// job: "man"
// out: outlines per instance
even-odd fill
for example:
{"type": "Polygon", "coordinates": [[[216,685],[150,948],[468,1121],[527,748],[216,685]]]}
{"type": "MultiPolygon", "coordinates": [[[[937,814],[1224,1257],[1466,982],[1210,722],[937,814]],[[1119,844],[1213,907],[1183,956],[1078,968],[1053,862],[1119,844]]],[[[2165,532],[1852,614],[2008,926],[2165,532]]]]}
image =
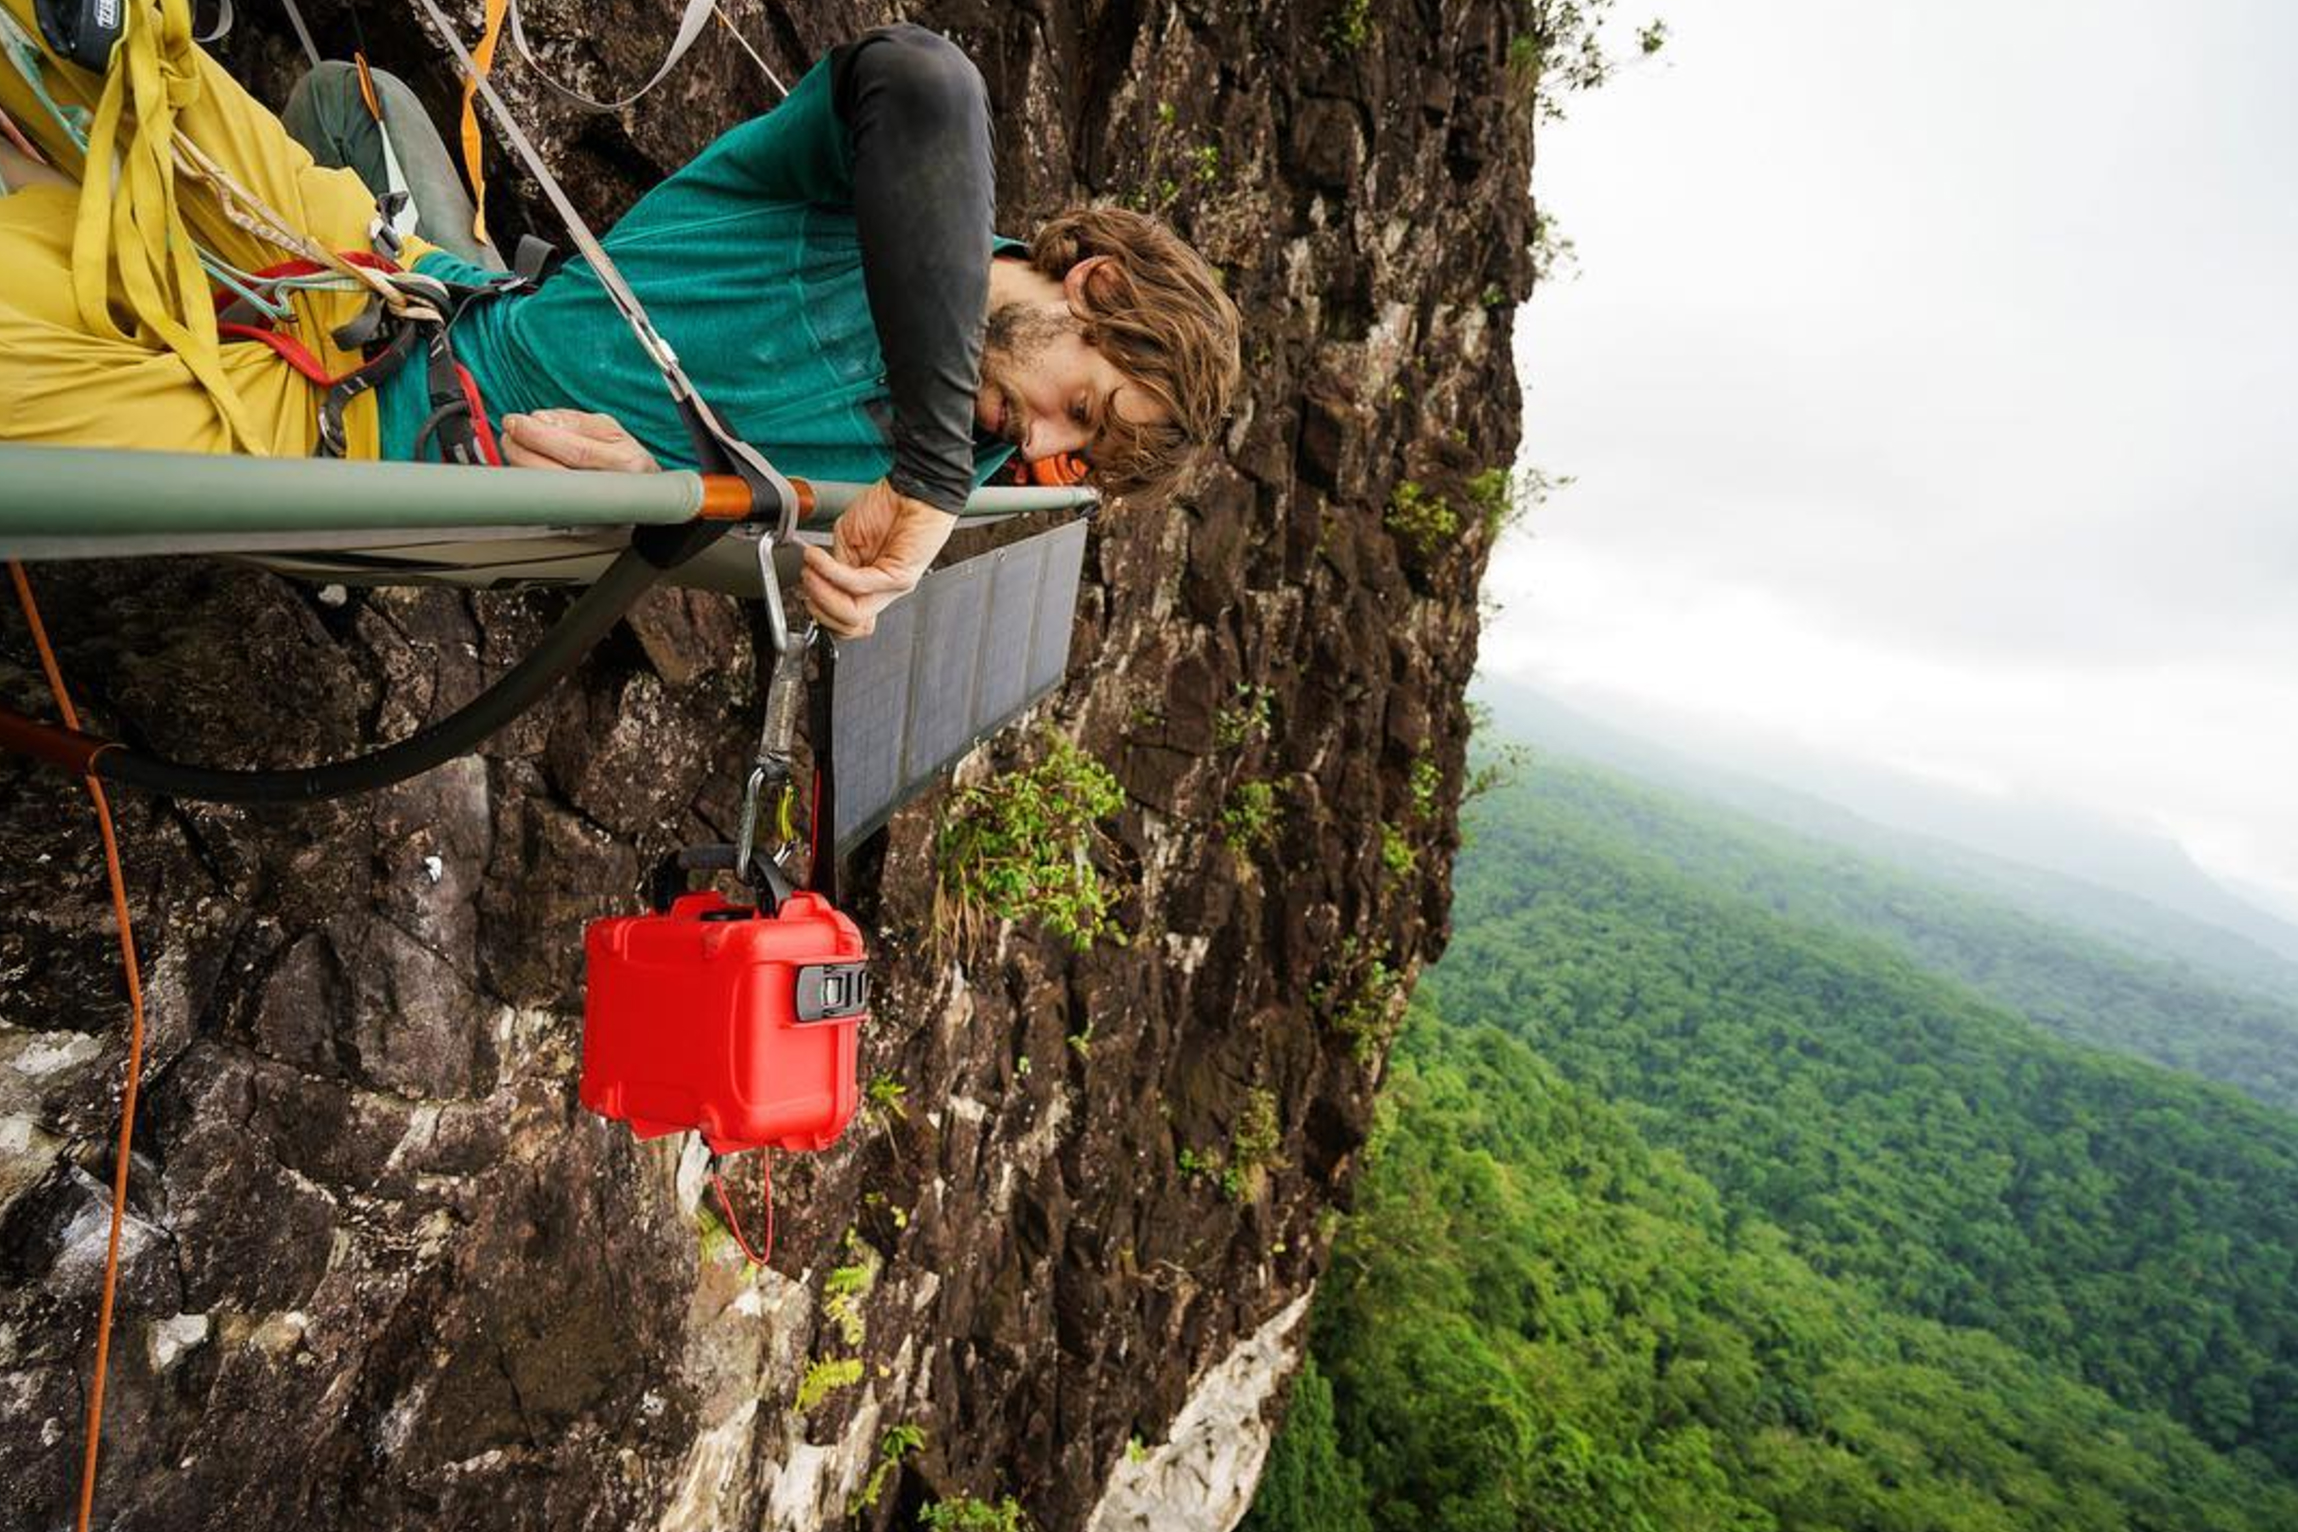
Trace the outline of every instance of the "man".
{"type": "MultiPolygon", "coordinates": [[[[775,110],[731,129],[632,208],[604,242],[691,378],[734,430],[795,476],[872,481],[872,490],[840,520],[833,550],[808,549],[804,591],[818,619],[838,634],[869,633],[880,610],[916,583],[949,534],[967,494],[1017,451],[1028,461],[1074,452],[1108,490],[1139,493],[1168,487],[1193,449],[1210,442],[1238,382],[1238,317],[1209,266],[1160,224],[1117,208],[1079,209],[1052,220],[1028,246],[993,237],[988,108],[978,71],[944,38],[897,25],[833,50],[775,110]]],[[[454,330],[455,350],[502,429],[507,460],[520,466],[640,470],[692,461],[668,393],[586,265],[572,261],[531,293],[498,298],[470,309],[454,330]]],[[[202,55],[207,90],[181,113],[193,140],[229,142],[288,198],[317,236],[343,249],[365,241],[345,232],[345,197],[202,55]]],[[[429,403],[420,367],[410,366],[380,389],[370,454],[416,456],[429,403]]],[[[91,440],[79,417],[44,432],[35,386],[0,383],[0,428],[16,439],[91,440]]],[[[222,348],[226,384],[277,412],[292,402],[234,346],[222,348]]],[[[419,238],[406,252],[419,272],[467,282],[491,273],[419,238]]],[[[260,450],[309,450],[282,421],[251,407],[239,430],[260,450]]],[[[153,397],[216,388],[208,378],[152,378],[142,377],[153,397]]],[[[48,68],[92,101],[101,82],[53,61],[48,68]]],[[[138,428],[133,445],[174,445],[170,431],[138,428]]],[[[0,255],[14,218],[13,197],[0,199],[0,255]]],[[[21,334],[1,293],[0,343],[21,334]]],[[[189,435],[211,442],[218,428],[203,414],[189,435]]],[[[56,304],[32,316],[53,341],[56,304]]],[[[25,108],[0,77],[0,97],[22,119],[25,108]]],[[[193,222],[203,238],[230,240],[233,231],[193,222]]],[[[315,315],[307,335],[340,321],[315,315]]]]}

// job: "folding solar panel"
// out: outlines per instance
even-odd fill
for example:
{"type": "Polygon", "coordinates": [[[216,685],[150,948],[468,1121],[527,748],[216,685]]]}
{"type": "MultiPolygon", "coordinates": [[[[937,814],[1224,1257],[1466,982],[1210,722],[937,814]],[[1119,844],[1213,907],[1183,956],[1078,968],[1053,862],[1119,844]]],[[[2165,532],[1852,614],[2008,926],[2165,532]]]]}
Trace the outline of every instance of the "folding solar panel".
{"type": "Polygon", "coordinates": [[[913,593],[882,612],[870,638],[839,641],[831,719],[836,775],[835,843],[845,855],[900,807],[930,786],[973,747],[1058,686],[1065,671],[1087,525],[1081,519],[928,575],[913,593]]]}

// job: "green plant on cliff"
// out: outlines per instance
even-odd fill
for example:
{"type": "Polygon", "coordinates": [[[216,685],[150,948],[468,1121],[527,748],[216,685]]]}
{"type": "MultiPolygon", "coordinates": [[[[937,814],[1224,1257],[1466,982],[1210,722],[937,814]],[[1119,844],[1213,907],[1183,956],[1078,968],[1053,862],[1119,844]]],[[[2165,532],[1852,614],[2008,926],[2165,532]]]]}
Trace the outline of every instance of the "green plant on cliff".
{"type": "Polygon", "coordinates": [[[906,1119],[904,1102],[908,1089],[899,1079],[888,1073],[880,1072],[873,1075],[865,1087],[862,1105],[863,1115],[871,1126],[881,1131],[889,1131],[894,1121],[906,1119]]]}
{"type": "Polygon", "coordinates": [[[1125,795],[1109,770],[1058,730],[1046,730],[1047,754],[1037,764],[956,793],[936,843],[936,935],[967,944],[994,920],[1034,921],[1081,950],[1116,930],[1107,913],[1117,896],[1097,870],[1093,854],[1102,839],[1095,823],[1122,808],[1125,795]]]}
{"type": "Polygon", "coordinates": [[[847,1508],[848,1519],[875,1507],[904,1457],[922,1448],[926,1440],[926,1432],[913,1424],[903,1422],[888,1428],[880,1438],[876,1463],[870,1475],[847,1508]]]}
{"type": "Polygon", "coordinates": [[[1571,92],[1592,90],[1610,81],[1626,64],[1647,61],[1661,52],[1669,36],[1665,21],[1655,18],[1636,29],[1633,53],[1622,56],[1606,49],[1604,29],[1613,9],[1613,0],[1520,0],[1518,14],[1522,30],[1511,39],[1507,56],[1510,69],[1534,103],[1538,116],[1551,121],[1563,118],[1563,98],[1571,92]]]}
{"type": "Polygon", "coordinates": [[[877,1258],[867,1245],[857,1239],[848,1242],[864,1257],[857,1263],[834,1268],[825,1279],[823,1313],[838,1329],[845,1345],[859,1348],[866,1334],[860,1303],[874,1284],[877,1273],[877,1258]]]}
{"type": "Polygon", "coordinates": [[[1401,879],[1411,874],[1418,866],[1418,853],[1408,837],[1403,826],[1391,821],[1383,821],[1379,826],[1381,837],[1381,860],[1384,867],[1391,875],[1401,879]]]}
{"type": "Polygon", "coordinates": [[[1534,283],[1539,284],[1576,274],[1578,269],[1577,243],[1564,233],[1556,219],[1546,212],[1534,212],[1532,237],[1527,246],[1534,283]]]}
{"type": "Polygon", "coordinates": [[[1372,31],[1371,0],[1344,0],[1327,23],[1326,36],[1333,45],[1344,52],[1353,53],[1369,41],[1372,31]]]}
{"type": "Polygon", "coordinates": [[[1231,1201],[1245,1202],[1257,1199],[1265,1183],[1267,1168],[1274,1163],[1283,1138],[1274,1093],[1258,1087],[1251,1089],[1232,1134],[1227,1165],[1222,1174],[1222,1188],[1231,1201]]]}
{"type": "Polygon", "coordinates": [[[1442,778],[1441,770],[1433,756],[1422,754],[1415,758],[1408,776],[1408,789],[1415,817],[1425,821],[1433,815],[1442,778]]]}
{"type": "Polygon", "coordinates": [[[1220,180],[1221,154],[1218,145],[1208,142],[1177,149],[1174,142],[1178,114],[1173,102],[1160,100],[1154,110],[1154,122],[1143,156],[1140,183],[1122,199],[1131,209],[1162,217],[1191,185],[1209,188],[1220,180]]]}
{"type": "Polygon", "coordinates": [[[810,1364],[801,1381],[794,1404],[794,1409],[801,1413],[809,1411],[833,1390],[855,1384],[863,1376],[864,1364],[858,1357],[820,1358],[810,1364]]]}
{"type": "Polygon", "coordinates": [[[1572,475],[1555,475],[1535,466],[1525,466],[1513,471],[1495,466],[1470,477],[1465,487],[1467,500],[1493,540],[1504,534],[1556,492],[1569,487],[1576,481],[1572,475]]]}
{"type": "Polygon", "coordinates": [[[1492,466],[1471,477],[1466,484],[1466,497],[1489,536],[1496,536],[1515,520],[1515,497],[1512,476],[1506,468],[1492,466]]]}
{"type": "Polygon", "coordinates": [[[1327,1025],[1350,1044],[1358,1064],[1369,1067],[1393,1036],[1403,1016],[1403,979],[1378,954],[1368,954],[1356,936],[1344,938],[1325,979],[1310,990],[1310,1006],[1323,1014],[1327,1025]]]}
{"type": "Polygon", "coordinates": [[[1009,1495],[992,1504],[968,1495],[931,1502],[920,1511],[920,1526],[935,1532],[1026,1532],[1031,1524],[1017,1502],[1009,1495]]]}
{"type": "Polygon", "coordinates": [[[1273,846],[1282,813],[1277,801],[1276,783],[1254,779],[1240,782],[1231,791],[1219,817],[1221,834],[1232,850],[1242,857],[1273,846]]]}
{"type": "Polygon", "coordinates": [[[1255,739],[1266,739],[1272,731],[1273,689],[1248,683],[1239,683],[1232,701],[1216,710],[1213,729],[1216,747],[1224,751],[1236,749],[1255,739]]]}
{"type": "Polygon", "coordinates": [[[1471,738],[1470,769],[1460,797],[1461,807],[1496,790],[1515,784],[1533,764],[1532,750],[1520,741],[1498,738],[1494,732],[1491,708],[1473,699],[1465,704],[1471,738]]]}
{"type": "Polygon", "coordinates": [[[1392,493],[1383,520],[1387,529],[1417,557],[1426,560],[1435,557],[1459,531],[1459,515],[1446,500],[1410,478],[1399,482],[1392,493]]]}
{"type": "MultiPolygon", "coordinates": [[[[698,1204],[694,1212],[701,1263],[706,1266],[716,1264],[722,1255],[738,1248],[723,1220],[706,1204],[698,1204]]],[[[745,1260],[745,1277],[754,1274],[756,1269],[745,1260]]]]}

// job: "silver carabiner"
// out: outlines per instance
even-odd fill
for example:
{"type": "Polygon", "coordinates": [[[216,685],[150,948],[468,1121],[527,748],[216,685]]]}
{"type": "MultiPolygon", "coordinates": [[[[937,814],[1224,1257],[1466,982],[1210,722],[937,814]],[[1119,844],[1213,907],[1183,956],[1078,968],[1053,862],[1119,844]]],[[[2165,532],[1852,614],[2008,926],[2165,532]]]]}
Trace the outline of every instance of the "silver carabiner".
{"type": "Polygon", "coordinates": [[[751,862],[756,843],[756,827],[762,792],[767,776],[766,767],[762,764],[753,768],[748,777],[743,796],[736,846],[735,876],[746,886],[751,883],[751,862]]]}
{"type": "Polygon", "coordinates": [[[790,637],[774,562],[774,551],[777,544],[776,537],[762,535],[758,540],[758,563],[772,644],[779,661],[790,653],[790,637]]]}

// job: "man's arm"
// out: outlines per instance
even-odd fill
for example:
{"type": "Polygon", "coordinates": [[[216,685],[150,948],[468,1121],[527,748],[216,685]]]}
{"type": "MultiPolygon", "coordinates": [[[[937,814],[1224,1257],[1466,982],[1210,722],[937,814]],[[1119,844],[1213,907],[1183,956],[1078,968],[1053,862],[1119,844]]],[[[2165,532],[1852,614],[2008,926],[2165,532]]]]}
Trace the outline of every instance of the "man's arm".
{"type": "Polygon", "coordinates": [[[833,108],[848,132],[853,203],[867,293],[892,403],[894,464],[888,476],[839,520],[833,552],[808,547],[802,588],[815,617],[840,636],[867,635],[878,613],[916,585],[950,534],[974,483],[973,422],[987,296],[994,194],[987,98],[979,73],[953,44],[923,28],[897,24],[835,49],[830,62],[833,108]]]}
{"type": "Polygon", "coordinates": [[[849,132],[854,207],[867,294],[884,361],[893,410],[894,465],[888,477],[894,493],[955,515],[974,487],[973,423],[991,254],[994,191],[987,93],[974,65],[948,40],[911,24],[870,32],[831,55],[833,105],[849,132]]]}

